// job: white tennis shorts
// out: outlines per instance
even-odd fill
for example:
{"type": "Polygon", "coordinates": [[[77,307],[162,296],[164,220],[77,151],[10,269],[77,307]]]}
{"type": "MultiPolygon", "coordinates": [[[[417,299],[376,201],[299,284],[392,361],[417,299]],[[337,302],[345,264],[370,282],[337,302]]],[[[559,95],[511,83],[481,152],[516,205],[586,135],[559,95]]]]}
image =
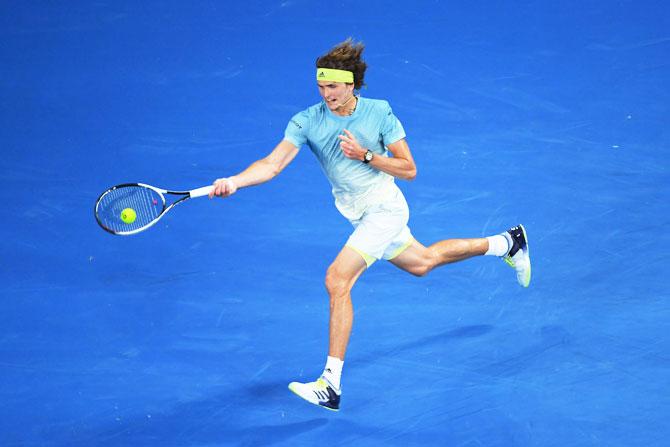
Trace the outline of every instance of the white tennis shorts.
{"type": "Polygon", "coordinates": [[[345,244],[363,257],[368,267],[378,259],[390,260],[402,253],[414,240],[410,230],[407,225],[409,217],[409,211],[407,203],[401,191],[395,186],[395,193],[386,198],[383,202],[369,205],[361,216],[357,219],[349,219],[355,230],[345,244]]]}

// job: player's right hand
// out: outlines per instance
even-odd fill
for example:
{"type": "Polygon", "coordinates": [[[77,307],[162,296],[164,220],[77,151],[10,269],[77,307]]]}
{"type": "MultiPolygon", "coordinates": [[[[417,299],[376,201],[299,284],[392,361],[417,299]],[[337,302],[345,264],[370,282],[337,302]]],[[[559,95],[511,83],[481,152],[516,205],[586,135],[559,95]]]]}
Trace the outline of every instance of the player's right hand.
{"type": "Polygon", "coordinates": [[[221,198],[227,197],[233,194],[238,190],[237,185],[232,177],[228,177],[224,178],[220,178],[213,182],[214,187],[209,194],[210,199],[216,196],[223,197],[221,198]]]}

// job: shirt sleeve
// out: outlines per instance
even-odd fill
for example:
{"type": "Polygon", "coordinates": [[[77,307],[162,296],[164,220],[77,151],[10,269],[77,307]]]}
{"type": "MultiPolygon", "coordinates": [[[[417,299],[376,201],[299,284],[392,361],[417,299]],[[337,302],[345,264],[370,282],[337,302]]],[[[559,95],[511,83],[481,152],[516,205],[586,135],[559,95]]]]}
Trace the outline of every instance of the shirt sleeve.
{"type": "Polygon", "coordinates": [[[292,143],[298,149],[307,142],[307,130],[309,122],[309,117],[306,111],[302,111],[292,117],[285,130],[284,139],[292,143]]]}
{"type": "Polygon", "coordinates": [[[404,129],[401,123],[393,113],[391,108],[387,102],[384,113],[381,130],[381,135],[384,146],[387,146],[400,140],[406,137],[404,129]]]}

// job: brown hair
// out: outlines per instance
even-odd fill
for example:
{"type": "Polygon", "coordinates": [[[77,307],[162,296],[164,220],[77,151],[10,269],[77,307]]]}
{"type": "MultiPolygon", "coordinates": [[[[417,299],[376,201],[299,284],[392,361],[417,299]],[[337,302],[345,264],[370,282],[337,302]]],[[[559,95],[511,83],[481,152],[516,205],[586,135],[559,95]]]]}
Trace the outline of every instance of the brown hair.
{"type": "Polygon", "coordinates": [[[363,43],[359,42],[354,42],[351,37],[335,46],[325,54],[316,59],[316,68],[327,68],[345,70],[353,72],[354,76],[354,88],[357,90],[364,86],[364,76],[367,65],[362,59],[361,56],[365,48],[363,43]]]}

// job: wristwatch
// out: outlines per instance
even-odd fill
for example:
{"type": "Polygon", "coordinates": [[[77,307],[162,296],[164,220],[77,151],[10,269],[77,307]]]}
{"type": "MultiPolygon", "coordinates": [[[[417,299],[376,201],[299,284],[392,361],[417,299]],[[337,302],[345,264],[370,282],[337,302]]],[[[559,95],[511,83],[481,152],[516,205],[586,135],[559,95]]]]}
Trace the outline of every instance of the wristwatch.
{"type": "Polygon", "coordinates": [[[363,162],[366,164],[371,163],[369,162],[373,160],[374,154],[371,150],[367,150],[367,151],[364,155],[364,157],[363,162]]]}

